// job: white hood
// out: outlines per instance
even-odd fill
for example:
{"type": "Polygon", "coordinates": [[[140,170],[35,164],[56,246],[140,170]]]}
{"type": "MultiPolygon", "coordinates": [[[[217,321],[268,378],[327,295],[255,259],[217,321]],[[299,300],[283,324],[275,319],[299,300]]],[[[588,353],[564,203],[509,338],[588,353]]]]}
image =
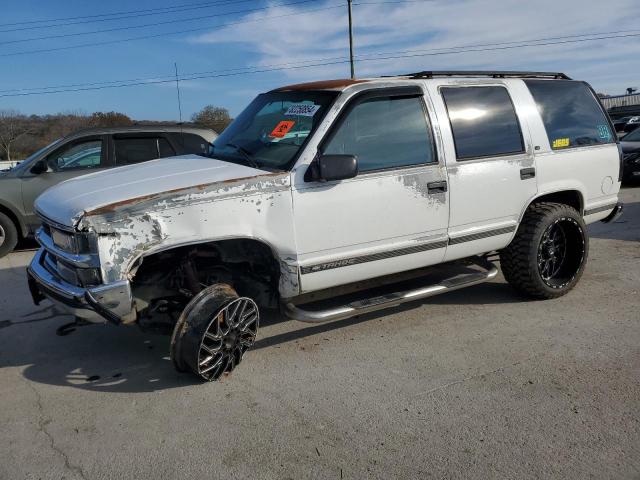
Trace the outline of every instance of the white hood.
{"type": "Polygon", "coordinates": [[[83,213],[116,203],[178,189],[242,178],[267,174],[270,172],[219,160],[193,155],[180,156],[149,161],[135,165],[121,167],[82,176],[61,183],[47,190],[36,199],[35,204],[36,210],[50,219],[62,225],[73,226],[79,220],[83,213]]]}

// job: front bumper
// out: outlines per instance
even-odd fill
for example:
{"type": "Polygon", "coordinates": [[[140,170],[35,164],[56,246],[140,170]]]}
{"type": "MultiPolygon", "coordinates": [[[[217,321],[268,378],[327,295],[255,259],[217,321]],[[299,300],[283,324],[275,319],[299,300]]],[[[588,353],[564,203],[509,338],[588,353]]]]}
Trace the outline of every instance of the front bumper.
{"type": "Polygon", "coordinates": [[[44,264],[45,248],[40,248],[27,268],[29,287],[33,301],[37,306],[43,298],[48,298],[65,309],[73,315],[94,323],[102,323],[106,320],[117,324],[132,320],[135,316],[130,283],[125,280],[89,288],[83,288],[70,284],[48,270],[44,264]]]}

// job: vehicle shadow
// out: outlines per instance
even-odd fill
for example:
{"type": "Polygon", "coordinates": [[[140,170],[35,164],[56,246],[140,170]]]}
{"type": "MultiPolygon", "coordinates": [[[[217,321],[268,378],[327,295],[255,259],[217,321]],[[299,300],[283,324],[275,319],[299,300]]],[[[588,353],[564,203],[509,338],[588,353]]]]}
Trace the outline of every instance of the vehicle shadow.
{"type": "MultiPolygon", "coordinates": [[[[25,366],[23,374],[26,379],[39,383],[77,388],[84,390],[117,393],[148,392],[187,387],[202,383],[196,376],[176,372],[169,357],[170,337],[141,331],[138,327],[115,326],[110,324],[65,328],[73,319],[48,303],[36,311],[15,320],[5,320],[1,325],[4,345],[0,350],[0,367],[25,366]]],[[[286,332],[264,336],[261,330],[252,350],[256,351],[294,341],[313,335],[334,331],[362,323],[373,321],[391,313],[398,314],[428,304],[479,304],[520,302],[519,298],[506,284],[492,282],[428,299],[344,320],[318,324],[296,324],[300,327],[286,332]]],[[[267,311],[262,314],[261,326],[266,327],[288,321],[279,312],[267,311]]]]}
{"type": "Polygon", "coordinates": [[[640,202],[633,202],[631,203],[625,203],[623,213],[619,219],[611,223],[607,223],[597,222],[588,226],[589,236],[592,238],[607,239],[640,242],[640,202]]]}

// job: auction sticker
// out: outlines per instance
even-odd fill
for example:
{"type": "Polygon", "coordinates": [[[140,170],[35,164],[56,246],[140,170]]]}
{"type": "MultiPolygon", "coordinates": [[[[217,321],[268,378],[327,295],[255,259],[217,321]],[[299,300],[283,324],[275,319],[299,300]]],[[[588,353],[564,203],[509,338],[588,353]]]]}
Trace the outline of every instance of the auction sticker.
{"type": "Polygon", "coordinates": [[[294,116],[292,115],[301,116],[305,116],[312,117],[317,112],[320,107],[319,105],[309,104],[292,104],[285,113],[286,116],[294,116]]]}
{"type": "Polygon", "coordinates": [[[552,144],[552,148],[560,148],[569,147],[570,143],[570,139],[568,138],[557,138],[559,139],[554,139],[552,144]]]}
{"type": "Polygon", "coordinates": [[[280,121],[273,130],[270,134],[270,137],[281,138],[285,137],[285,136],[291,129],[295,123],[294,121],[280,121]]]}

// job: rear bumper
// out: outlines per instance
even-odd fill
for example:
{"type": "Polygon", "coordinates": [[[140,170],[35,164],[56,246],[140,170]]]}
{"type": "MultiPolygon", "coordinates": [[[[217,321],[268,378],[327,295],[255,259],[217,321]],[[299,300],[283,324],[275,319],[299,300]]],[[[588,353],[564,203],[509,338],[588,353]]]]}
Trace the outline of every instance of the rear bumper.
{"type": "Polygon", "coordinates": [[[135,315],[133,304],[130,283],[126,280],[98,286],[85,289],[68,283],[58,277],[45,268],[43,260],[45,251],[42,247],[36,254],[27,269],[29,288],[34,302],[37,306],[42,299],[47,298],[59,305],[71,314],[93,323],[102,323],[106,320],[117,324],[122,323],[124,319],[131,320],[135,315]]]}

